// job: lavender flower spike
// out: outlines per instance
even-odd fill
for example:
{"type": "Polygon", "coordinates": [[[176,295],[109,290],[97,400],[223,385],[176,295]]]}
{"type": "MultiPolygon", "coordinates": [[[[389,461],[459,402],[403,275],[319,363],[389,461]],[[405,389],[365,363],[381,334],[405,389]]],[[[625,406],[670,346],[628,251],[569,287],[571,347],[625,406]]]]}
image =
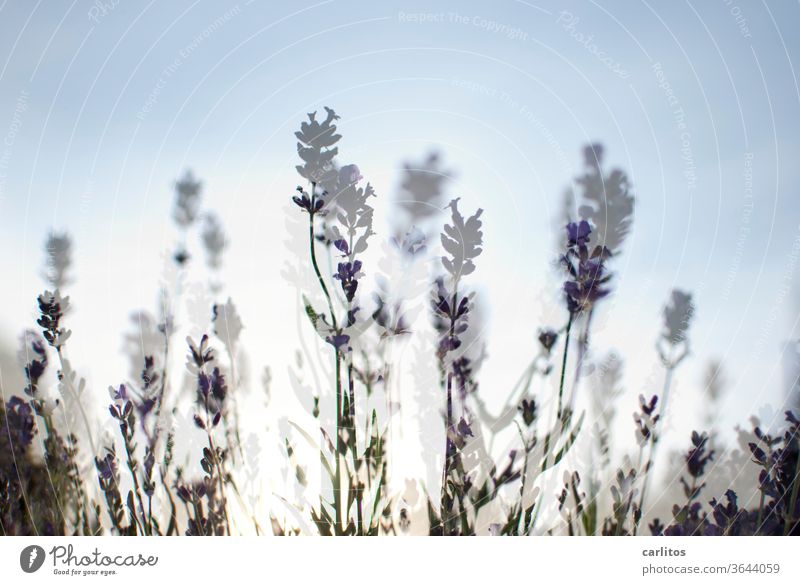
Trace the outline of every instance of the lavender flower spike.
{"type": "Polygon", "coordinates": [[[602,246],[597,246],[590,252],[588,244],[591,231],[591,226],[586,220],[575,223],[569,223],[566,227],[568,240],[566,253],[562,256],[561,261],[568,275],[568,279],[563,286],[568,309],[572,315],[590,310],[598,301],[608,295],[611,291],[605,286],[612,276],[606,272],[605,262],[610,256],[608,249],[602,246]]]}

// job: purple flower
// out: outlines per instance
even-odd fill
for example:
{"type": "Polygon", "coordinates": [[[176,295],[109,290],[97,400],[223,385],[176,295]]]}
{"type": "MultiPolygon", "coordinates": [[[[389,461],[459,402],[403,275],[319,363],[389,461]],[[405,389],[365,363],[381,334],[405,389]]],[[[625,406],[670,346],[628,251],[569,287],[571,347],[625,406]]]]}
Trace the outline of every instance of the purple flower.
{"type": "Polygon", "coordinates": [[[194,373],[203,369],[206,364],[214,361],[214,353],[213,349],[209,347],[209,340],[208,335],[203,334],[199,345],[195,345],[191,338],[187,338],[187,342],[189,346],[190,351],[187,362],[187,368],[194,373]]]}
{"type": "Polygon", "coordinates": [[[126,385],[122,384],[117,388],[109,387],[109,395],[114,402],[109,407],[109,411],[113,417],[121,422],[128,422],[129,417],[132,415],[134,406],[129,392],[126,385]]]}
{"type": "Polygon", "coordinates": [[[335,247],[344,255],[347,256],[349,253],[349,247],[346,240],[342,238],[337,239],[333,242],[335,247]]]}
{"type": "Polygon", "coordinates": [[[223,375],[218,367],[215,367],[212,372],[210,379],[211,394],[220,404],[225,400],[227,393],[227,387],[224,375],[223,375]]]}
{"type": "Polygon", "coordinates": [[[551,329],[547,329],[540,331],[538,339],[542,347],[545,351],[545,353],[549,355],[552,349],[557,341],[558,337],[558,333],[551,329]]]}
{"type": "Polygon", "coordinates": [[[658,397],[654,394],[648,402],[642,394],[639,396],[640,412],[635,412],[633,416],[636,426],[636,437],[638,445],[643,445],[652,438],[655,442],[654,432],[661,415],[655,414],[656,406],[658,402],[658,397]]]}
{"type": "Polygon", "coordinates": [[[306,212],[312,214],[312,215],[321,211],[324,205],[324,198],[314,194],[313,198],[301,187],[297,187],[297,191],[301,195],[292,197],[293,202],[306,212]]]}
{"type": "Polygon", "coordinates": [[[351,350],[349,346],[350,336],[345,334],[338,334],[325,337],[325,341],[330,344],[338,351],[343,353],[351,350]]]}
{"type": "Polygon", "coordinates": [[[103,458],[96,458],[95,461],[99,476],[104,482],[109,482],[116,481],[117,473],[117,461],[115,453],[109,451],[103,458]]]}
{"type": "Polygon", "coordinates": [[[533,399],[523,399],[520,403],[518,407],[523,419],[524,424],[529,428],[535,422],[537,415],[537,405],[533,399]]]}
{"type": "Polygon", "coordinates": [[[343,262],[338,264],[338,268],[334,278],[340,281],[343,292],[344,292],[348,302],[353,302],[358,285],[358,279],[361,275],[362,262],[358,259],[353,262],[343,262]]]}
{"type": "Polygon", "coordinates": [[[48,343],[53,347],[59,347],[68,339],[71,334],[69,330],[60,327],[61,320],[69,307],[69,297],[62,297],[59,290],[57,288],[54,292],[46,291],[38,296],[38,304],[41,315],[37,322],[43,330],[43,334],[48,343]]]}
{"type": "Polygon", "coordinates": [[[16,396],[12,396],[6,403],[6,421],[1,421],[7,423],[7,432],[13,447],[21,451],[25,451],[31,444],[36,433],[34,422],[33,410],[29,404],[25,401],[16,396]]]}
{"type": "Polygon", "coordinates": [[[457,430],[460,437],[464,438],[469,437],[474,437],[474,434],[469,423],[463,418],[461,418],[457,426],[457,430]]]}
{"type": "Polygon", "coordinates": [[[588,241],[591,229],[587,221],[567,224],[568,240],[567,252],[562,257],[562,264],[568,273],[568,279],[563,286],[569,311],[573,315],[592,308],[595,303],[609,294],[609,290],[605,286],[612,277],[606,273],[604,262],[610,255],[608,250],[601,246],[597,246],[590,252],[588,248],[588,241]]]}
{"type": "Polygon", "coordinates": [[[713,450],[706,452],[706,446],[709,436],[705,433],[699,434],[694,430],[691,437],[692,447],[686,457],[686,463],[689,474],[694,478],[699,478],[704,474],[706,464],[713,459],[714,454],[713,450]]]}
{"type": "Polygon", "coordinates": [[[568,246],[584,246],[588,245],[590,235],[592,230],[589,222],[585,220],[581,220],[580,222],[572,222],[567,225],[568,242],[568,246]]]}

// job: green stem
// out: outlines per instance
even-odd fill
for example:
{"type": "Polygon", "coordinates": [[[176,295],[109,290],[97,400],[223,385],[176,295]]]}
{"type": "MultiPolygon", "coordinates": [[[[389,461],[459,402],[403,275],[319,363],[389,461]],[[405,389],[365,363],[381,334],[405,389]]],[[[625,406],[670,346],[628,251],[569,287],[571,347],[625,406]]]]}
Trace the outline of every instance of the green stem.
{"type": "Polygon", "coordinates": [[[560,421],[562,417],[563,395],[565,381],[565,377],[570,340],[570,335],[573,322],[573,315],[571,312],[569,318],[566,328],[565,337],[565,342],[562,361],[562,365],[560,377],[557,414],[560,421]]]}
{"type": "MultiPolygon", "coordinates": [[[[656,459],[657,449],[660,437],[656,432],[658,425],[655,425],[648,460],[646,465],[644,478],[639,503],[639,508],[643,519],[645,511],[644,505],[645,505],[647,491],[650,481],[651,473],[656,459]]],[[[672,362],[668,362],[666,369],[664,385],[662,392],[662,400],[660,412],[660,420],[663,426],[667,413],[666,409],[673,376],[674,368],[672,362]]]]}
{"type": "MultiPolygon", "coordinates": [[[[341,358],[338,349],[334,347],[336,363],[336,444],[335,477],[333,489],[335,514],[335,533],[339,534],[342,528],[341,481],[341,459],[339,451],[339,444],[341,440],[342,407],[341,374],[341,358]]],[[[319,268],[315,248],[314,221],[314,212],[309,210],[309,246],[311,261],[315,274],[328,304],[333,329],[338,332],[338,324],[334,310],[331,295],[319,268]]],[[[311,210],[315,208],[316,198],[316,182],[311,182],[311,210]]]]}

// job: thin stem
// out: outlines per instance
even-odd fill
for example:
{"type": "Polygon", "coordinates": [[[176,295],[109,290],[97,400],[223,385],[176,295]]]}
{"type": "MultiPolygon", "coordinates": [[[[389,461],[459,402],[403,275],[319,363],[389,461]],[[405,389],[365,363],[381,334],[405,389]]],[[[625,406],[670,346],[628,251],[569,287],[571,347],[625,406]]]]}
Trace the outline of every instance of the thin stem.
{"type": "MultiPolygon", "coordinates": [[[[762,522],[766,496],[763,486],[759,486],[761,492],[758,512],[756,524],[756,534],[757,536],[762,527],[762,522]]],[[[771,442],[767,441],[767,457],[766,455],[767,466],[765,470],[769,476],[771,473],[771,467],[769,464],[772,458],[772,446],[771,442]]]]}
{"type": "Polygon", "coordinates": [[[794,516],[797,503],[798,495],[800,491],[800,476],[798,475],[800,472],[800,455],[798,457],[793,478],[793,486],[787,516],[784,522],[784,536],[788,536],[793,528],[796,520],[794,516]]]}
{"type": "Polygon", "coordinates": [[[339,449],[342,439],[341,435],[342,411],[341,374],[341,362],[338,349],[334,347],[336,355],[336,448],[335,471],[335,480],[333,488],[334,494],[335,522],[336,521],[335,533],[339,534],[342,529],[342,512],[341,489],[341,456],[339,449]]]}
{"type": "Polygon", "coordinates": [[[140,486],[136,471],[139,466],[135,458],[134,447],[132,443],[132,429],[130,430],[131,434],[129,438],[129,428],[127,423],[121,423],[120,428],[123,436],[127,459],[128,467],[130,471],[134,486],[134,490],[139,507],[139,514],[142,518],[143,527],[143,532],[148,535],[150,534],[150,528],[148,524],[142,497],[141,495],[140,486]]]}
{"type": "Polygon", "coordinates": [[[225,520],[227,535],[231,534],[230,522],[227,509],[227,501],[225,497],[224,475],[220,460],[217,454],[217,450],[214,444],[209,427],[207,427],[207,434],[209,446],[211,452],[214,460],[213,463],[216,470],[218,485],[220,492],[219,497],[222,505],[223,513],[225,520]]]}
{"type": "MultiPolygon", "coordinates": [[[[342,525],[341,486],[341,458],[338,451],[341,438],[342,409],[341,372],[341,358],[338,348],[334,347],[336,363],[336,435],[337,439],[335,469],[335,483],[333,487],[336,528],[335,532],[340,533],[342,525]]],[[[314,221],[314,212],[309,210],[309,248],[312,265],[316,276],[327,302],[330,314],[333,329],[338,332],[338,325],[330,293],[319,268],[315,248],[314,221]]],[[[311,182],[311,210],[315,208],[316,198],[316,182],[311,182]]]]}
{"type": "MultiPolygon", "coordinates": [[[[643,519],[645,511],[644,505],[646,500],[647,489],[649,485],[652,470],[656,459],[657,449],[660,438],[656,428],[654,428],[652,441],[648,459],[646,465],[645,472],[639,504],[639,508],[643,519]]],[[[664,386],[662,392],[662,402],[660,412],[660,417],[662,427],[665,423],[667,413],[666,409],[675,365],[669,362],[666,368],[664,386]]]]}
{"type": "Polygon", "coordinates": [[[73,386],[72,380],[67,377],[69,376],[63,375],[65,368],[64,363],[64,359],[61,346],[57,346],[56,349],[61,367],[62,377],[66,386],[72,395],[72,397],[76,404],[82,419],[87,435],[88,440],[93,454],[97,453],[91,430],[91,426],[89,423],[88,417],[81,403],[76,390],[73,386]]]}
{"type": "MultiPolygon", "coordinates": [[[[447,487],[448,478],[452,471],[454,453],[451,453],[451,447],[454,430],[453,421],[452,372],[446,371],[446,418],[445,422],[446,430],[445,453],[441,501],[441,507],[442,527],[445,535],[451,534],[450,525],[452,520],[449,514],[452,503],[447,487]]],[[[457,280],[454,286],[450,309],[449,341],[454,337],[455,333],[457,303],[458,299],[457,292],[457,280]]],[[[443,369],[448,369],[444,361],[446,357],[446,351],[442,358],[443,369]]]]}
{"type": "Polygon", "coordinates": [[[565,335],[565,342],[562,361],[562,365],[560,377],[557,414],[560,421],[562,417],[563,397],[564,385],[570,340],[570,335],[574,317],[571,312],[569,318],[566,328],[565,335]]]}
{"type": "MultiPolygon", "coordinates": [[[[314,221],[314,213],[309,211],[309,242],[310,254],[313,268],[316,276],[327,301],[333,328],[338,329],[336,317],[334,310],[330,293],[319,268],[315,248],[314,221]]],[[[315,183],[312,183],[311,207],[313,208],[316,201],[315,188],[315,183]]]]}
{"type": "Polygon", "coordinates": [[[572,409],[577,395],[581,379],[581,374],[588,352],[591,324],[594,313],[594,307],[592,307],[586,316],[583,330],[578,339],[578,356],[576,360],[575,373],[575,377],[572,386],[572,388],[568,403],[570,409],[572,409]]]}
{"type": "Polygon", "coordinates": [[[446,386],[446,433],[445,456],[444,472],[442,488],[441,512],[443,528],[446,536],[450,533],[447,529],[450,522],[449,514],[451,503],[447,488],[448,477],[451,471],[452,459],[451,448],[450,448],[453,429],[452,416],[453,405],[452,396],[452,374],[448,372],[446,386]]]}

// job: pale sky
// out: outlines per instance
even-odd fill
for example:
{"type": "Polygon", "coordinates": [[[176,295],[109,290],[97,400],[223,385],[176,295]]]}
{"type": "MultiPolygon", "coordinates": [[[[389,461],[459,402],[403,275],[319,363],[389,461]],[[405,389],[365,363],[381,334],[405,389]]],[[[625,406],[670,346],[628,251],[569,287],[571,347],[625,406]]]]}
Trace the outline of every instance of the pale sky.
{"type": "MultiPolygon", "coordinates": [[[[490,401],[500,401],[532,353],[538,326],[562,326],[555,302],[559,283],[553,271],[554,222],[564,190],[580,169],[582,145],[594,140],[605,143],[608,163],[629,173],[638,202],[633,232],[616,266],[615,293],[592,343],[598,355],[614,348],[626,358],[624,425],[639,393],[652,391],[661,308],[673,286],[694,291],[698,313],[691,332],[693,354],[679,372],[675,400],[681,432],[697,424],[702,405],[701,375],[709,357],[722,359],[730,385],[721,426],[728,429],[768,402],[781,406],[783,344],[797,331],[798,173],[800,98],[795,70],[799,5],[787,2],[441,2],[404,2],[136,3],[123,0],[102,10],[94,2],[0,2],[0,261],[4,276],[0,329],[3,351],[15,351],[18,333],[33,325],[46,230],[68,230],[75,239],[71,358],[102,404],[106,387],[127,377],[128,365],[120,350],[131,311],[154,308],[164,255],[178,237],[170,222],[173,182],[189,166],[204,181],[204,205],[218,213],[231,239],[224,270],[226,289],[242,313],[253,381],[266,364],[275,369],[275,389],[286,387],[286,368],[297,346],[296,295],[280,275],[291,256],[285,245],[287,204],[297,183],[294,132],[307,112],[331,105],[341,116],[341,161],[357,163],[384,203],[393,197],[401,164],[437,148],[456,177],[449,191],[468,209],[483,207],[486,245],[473,278],[487,309],[488,360],[480,377],[490,401]]],[[[391,207],[377,205],[376,237],[387,236],[391,207]]]]}

